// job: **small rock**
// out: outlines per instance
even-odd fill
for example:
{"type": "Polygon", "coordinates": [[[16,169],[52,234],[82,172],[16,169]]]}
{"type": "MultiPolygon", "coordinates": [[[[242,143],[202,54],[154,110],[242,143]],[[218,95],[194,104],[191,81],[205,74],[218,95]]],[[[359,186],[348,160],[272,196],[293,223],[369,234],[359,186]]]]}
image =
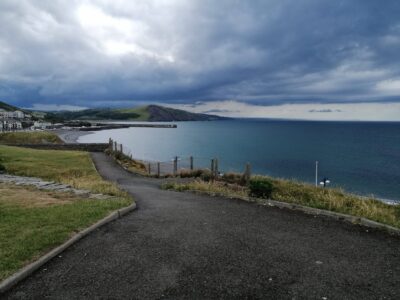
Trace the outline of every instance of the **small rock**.
{"type": "Polygon", "coordinates": [[[315,263],[319,265],[323,264],[322,261],[316,261],[315,263]]]}

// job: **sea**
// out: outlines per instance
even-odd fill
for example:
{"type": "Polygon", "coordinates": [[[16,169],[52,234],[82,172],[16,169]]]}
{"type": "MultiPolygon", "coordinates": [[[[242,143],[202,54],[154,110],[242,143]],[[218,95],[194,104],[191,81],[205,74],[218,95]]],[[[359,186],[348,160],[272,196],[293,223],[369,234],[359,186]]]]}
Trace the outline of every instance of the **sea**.
{"type": "Polygon", "coordinates": [[[78,142],[108,142],[109,137],[124,145],[124,151],[141,160],[152,161],[171,162],[176,155],[181,163],[187,162],[189,157],[193,155],[195,167],[209,167],[211,158],[217,158],[221,172],[243,172],[246,164],[249,163],[253,174],[262,174],[315,184],[316,161],[318,161],[318,183],[325,178],[330,180],[329,186],[341,188],[349,192],[365,196],[371,196],[400,203],[400,122],[349,122],[305,121],[254,119],[235,119],[220,121],[198,122],[174,122],[178,128],[131,128],[97,131],[79,138],[78,142]]]}

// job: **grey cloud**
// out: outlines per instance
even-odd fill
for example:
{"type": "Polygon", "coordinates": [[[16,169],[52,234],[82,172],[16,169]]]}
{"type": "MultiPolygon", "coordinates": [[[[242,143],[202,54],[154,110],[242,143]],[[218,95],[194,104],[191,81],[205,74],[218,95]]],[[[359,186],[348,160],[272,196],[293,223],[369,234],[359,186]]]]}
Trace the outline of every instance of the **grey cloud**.
{"type": "Polygon", "coordinates": [[[399,101],[400,91],[377,89],[378,84],[386,80],[400,80],[400,2],[395,0],[380,1],[374,0],[332,1],[311,0],[291,1],[285,0],[251,1],[172,1],[164,4],[156,1],[91,1],[91,6],[85,1],[19,1],[3,0],[0,5],[0,99],[24,106],[37,103],[95,106],[114,106],[120,103],[167,102],[193,103],[199,101],[233,99],[262,104],[322,102],[399,101]],[[83,8],[98,14],[93,17],[79,15],[83,8]]]}
{"type": "Polygon", "coordinates": [[[342,110],[338,109],[322,109],[318,110],[316,109],[313,109],[309,110],[309,112],[314,113],[327,113],[338,112],[342,112],[342,110]]]}
{"type": "Polygon", "coordinates": [[[237,110],[220,109],[214,109],[210,110],[206,110],[201,112],[207,114],[211,114],[228,113],[238,113],[241,111],[237,110]]]}

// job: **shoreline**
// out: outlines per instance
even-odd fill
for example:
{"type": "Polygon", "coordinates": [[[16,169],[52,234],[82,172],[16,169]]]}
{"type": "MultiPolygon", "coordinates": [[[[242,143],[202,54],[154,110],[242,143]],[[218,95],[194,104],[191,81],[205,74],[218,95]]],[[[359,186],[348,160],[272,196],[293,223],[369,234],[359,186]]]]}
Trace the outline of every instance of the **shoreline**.
{"type": "Polygon", "coordinates": [[[55,130],[49,131],[56,134],[67,144],[73,144],[78,143],[78,141],[79,137],[92,134],[94,133],[91,131],[82,131],[74,129],[57,129],[55,130]]]}
{"type": "MultiPolygon", "coordinates": [[[[68,144],[79,143],[78,139],[82,136],[93,134],[96,132],[92,131],[82,131],[78,129],[59,129],[55,130],[51,130],[53,132],[59,136],[64,142],[68,144]]],[[[377,197],[373,198],[388,205],[400,205],[400,200],[389,199],[377,197]]],[[[368,196],[359,194],[352,194],[360,198],[364,199],[368,199],[368,196]]],[[[144,160],[140,160],[147,163],[152,161],[144,160]]],[[[351,194],[353,193],[351,193],[346,191],[346,193],[351,194]]],[[[106,130],[105,127],[104,129],[100,129],[102,130],[106,130]]],[[[119,129],[117,128],[112,128],[115,129],[119,129]]],[[[111,129],[106,129],[109,130],[111,129]]]]}

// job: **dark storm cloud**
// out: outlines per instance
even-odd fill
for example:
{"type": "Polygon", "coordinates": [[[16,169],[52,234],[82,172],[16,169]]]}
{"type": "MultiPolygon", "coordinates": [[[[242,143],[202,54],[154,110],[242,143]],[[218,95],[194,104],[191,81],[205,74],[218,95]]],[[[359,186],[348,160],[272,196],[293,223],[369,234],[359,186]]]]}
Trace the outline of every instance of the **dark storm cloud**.
{"type": "Polygon", "coordinates": [[[28,106],[34,103],[47,103],[91,106],[150,101],[192,103],[199,101],[234,99],[260,104],[320,102],[399,101],[400,85],[400,2],[396,0],[378,1],[367,0],[339,1],[317,0],[287,1],[102,1],[22,1],[2,0],[0,6],[0,100],[28,106]]]}

